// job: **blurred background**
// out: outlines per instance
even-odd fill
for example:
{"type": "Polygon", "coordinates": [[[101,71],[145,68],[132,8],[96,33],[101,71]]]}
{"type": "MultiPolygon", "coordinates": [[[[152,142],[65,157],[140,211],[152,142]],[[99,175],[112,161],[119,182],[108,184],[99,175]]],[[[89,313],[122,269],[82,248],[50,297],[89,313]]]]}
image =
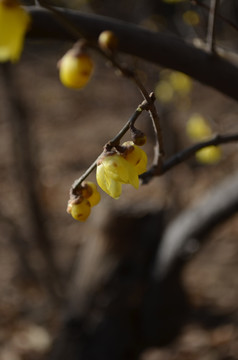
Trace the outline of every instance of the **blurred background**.
{"type": "MultiPolygon", "coordinates": [[[[77,222],[66,213],[70,187],[99,155],[105,143],[121,129],[143,99],[133,83],[117,74],[98,54],[91,52],[95,67],[92,79],[83,90],[75,91],[63,87],[58,78],[57,62],[73,44],[64,42],[33,40],[27,39],[21,60],[9,70],[2,66],[0,80],[0,227],[0,360],[87,359],[139,359],[143,360],[178,359],[238,359],[238,260],[238,223],[237,215],[217,225],[206,237],[202,244],[196,243],[178,276],[169,279],[164,293],[150,292],[150,275],[156,249],[166,227],[181,213],[195,204],[216,185],[237,171],[237,143],[221,146],[221,155],[218,162],[209,164],[198,162],[194,157],[137,190],[124,185],[121,199],[113,200],[101,191],[101,203],[93,209],[90,218],[84,223],[77,222]],[[146,309],[152,300],[154,310],[147,316],[146,309]]],[[[238,129],[237,116],[238,106],[236,102],[182,74],[121,54],[119,60],[135,67],[148,91],[154,91],[157,99],[156,104],[161,120],[167,158],[193,144],[186,131],[187,123],[194,114],[202,116],[209,124],[214,134],[236,133],[238,129]]],[[[155,31],[173,34],[188,41],[206,41],[209,1],[201,1],[201,7],[188,1],[137,1],[131,0],[116,2],[95,0],[69,1],[49,1],[50,4],[122,19],[155,31]]],[[[233,56],[237,50],[237,28],[218,18],[216,44],[233,56]]],[[[147,113],[138,119],[137,127],[146,133],[148,141],[144,148],[151,164],[153,157],[154,133],[147,113]]],[[[220,1],[219,13],[238,27],[238,5],[236,0],[220,1]]],[[[88,178],[95,182],[95,172],[88,178]]]]}

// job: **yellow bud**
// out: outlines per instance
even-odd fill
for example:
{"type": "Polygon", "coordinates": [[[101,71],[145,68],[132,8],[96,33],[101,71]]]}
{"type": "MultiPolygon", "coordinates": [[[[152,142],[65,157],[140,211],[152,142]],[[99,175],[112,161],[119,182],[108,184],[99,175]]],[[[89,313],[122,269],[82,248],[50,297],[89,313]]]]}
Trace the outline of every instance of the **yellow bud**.
{"type": "Polygon", "coordinates": [[[71,214],[74,219],[84,222],[88,217],[89,216],[91,211],[91,207],[89,201],[86,199],[82,198],[75,201],[70,200],[68,204],[67,212],[71,214]]]}
{"type": "Polygon", "coordinates": [[[101,198],[100,193],[98,192],[96,184],[92,182],[86,181],[88,182],[84,182],[82,192],[82,196],[84,196],[89,202],[91,206],[95,206],[96,205],[100,202],[101,198]]]}
{"type": "Polygon", "coordinates": [[[221,160],[221,151],[220,147],[216,146],[208,146],[204,148],[203,148],[196,152],[196,158],[200,163],[207,164],[214,164],[221,160]]]}
{"type": "Polygon", "coordinates": [[[99,47],[103,50],[115,51],[118,46],[118,39],[115,34],[111,31],[109,30],[105,30],[107,31],[103,31],[99,36],[98,41],[99,47]]]}
{"type": "Polygon", "coordinates": [[[89,55],[85,53],[76,54],[73,48],[65,54],[59,62],[59,74],[61,82],[67,87],[76,89],[80,89],[86,85],[90,79],[93,69],[93,63],[89,55]]]}
{"type": "Polygon", "coordinates": [[[132,139],[134,144],[139,146],[143,146],[146,142],[147,139],[145,135],[142,131],[138,129],[133,126],[130,130],[131,134],[131,139],[132,139]]]}

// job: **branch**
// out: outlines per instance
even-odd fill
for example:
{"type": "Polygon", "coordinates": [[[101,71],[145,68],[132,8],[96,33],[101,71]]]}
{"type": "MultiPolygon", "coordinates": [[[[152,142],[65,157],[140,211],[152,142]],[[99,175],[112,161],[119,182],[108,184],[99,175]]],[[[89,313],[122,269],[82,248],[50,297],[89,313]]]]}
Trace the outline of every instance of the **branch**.
{"type": "Polygon", "coordinates": [[[203,235],[204,236],[218,224],[223,222],[238,211],[238,194],[237,190],[238,178],[238,172],[236,172],[214,188],[209,190],[207,194],[198,204],[193,207],[186,210],[173,221],[168,227],[163,236],[157,252],[156,260],[154,266],[154,277],[161,280],[179,264],[180,264],[186,253],[186,249],[191,240],[202,240],[203,235]]]}
{"type": "MultiPolygon", "coordinates": [[[[157,33],[150,31],[138,26],[106,17],[89,14],[84,14],[74,11],[58,9],[77,27],[84,37],[96,43],[99,34],[104,30],[111,30],[115,33],[119,40],[119,51],[136,56],[148,61],[159,64],[162,66],[183,72],[206,85],[210,86],[227,95],[234,99],[238,100],[238,67],[219,57],[215,57],[203,50],[186,43],[182,40],[170,35],[157,33]]],[[[39,8],[30,6],[28,9],[32,16],[32,26],[28,34],[29,38],[48,38],[62,40],[75,40],[54,17],[49,11],[39,8]]]]}
{"type": "Polygon", "coordinates": [[[153,165],[147,172],[146,172],[140,176],[140,177],[143,182],[143,184],[147,184],[155,175],[160,176],[171,169],[172,168],[178,165],[192,156],[199,150],[208,146],[215,146],[219,145],[238,141],[238,134],[232,134],[230,135],[217,135],[215,136],[211,139],[201,142],[191,146],[186,149],[179,152],[174,155],[169,159],[164,161],[160,168],[159,167],[160,172],[156,171],[156,170],[153,165]]]}
{"type": "MultiPolygon", "coordinates": [[[[232,22],[232,21],[221,14],[217,12],[216,15],[216,17],[220,19],[224,22],[226,23],[235,30],[238,31],[238,26],[232,22]]],[[[209,11],[210,11],[210,7],[204,3],[199,0],[190,0],[191,2],[192,3],[200,7],[209,11]]]]}

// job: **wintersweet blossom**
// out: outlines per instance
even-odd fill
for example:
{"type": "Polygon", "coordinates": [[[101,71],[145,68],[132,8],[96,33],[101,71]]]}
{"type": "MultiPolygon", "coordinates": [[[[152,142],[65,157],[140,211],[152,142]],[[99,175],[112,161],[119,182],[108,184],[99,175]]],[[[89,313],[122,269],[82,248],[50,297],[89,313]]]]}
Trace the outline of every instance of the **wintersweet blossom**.
{"type": "Polygon", "coordinates": [[[220,161],[222,155],[220,147],[211,145],[203,148],[196,152],[196,158],[200,163],[207,164],[214,164],[220,161]]]}
{"type": "Polygon", "coordinates": [[[191,115],[186,125],[186,131],[188,135],[191,139],[196,141],[203,140],[211,136],[212,135],[212,131],[210,127],[210,126],[206,120],[202,115],[196,113],[192,115],[191,115]]]}
{"type": "MultiPolygon", "coordinates": [[[[207,121],[202,115],[198,114],[193,114],[189,119],[186,126],[186,130],[188,135],[192,140],[196,141],[200,141],[208,139],[212,136],[212,129],[207,121]]],[[[211,145],[203,148],[197,151],[195,155],[198,162],[206,164],[212,164],[216,163],[221,159],[222,153],[220,146],[215,146],[211,145]]]]}
{"type": "Polygon", "coordinates": [[[0,62],[4,62],[8,61],[15,62],[19,59],[23,48],[24,38],[25,34],[30,23],[30,15],[22,8],[17,0],[0,0],[0,62]]]}
{"type": "Polygon", "coordinates": [[[107,194],[116,199],[121,195],[121,185],[122,183],[126,184],[130,184],[136,188],[140,187],[139,186],[139,180],[137,172],[135,167],[130,163],[121,155],[117,153],[113,153],[115,154],[110,154],[105,156],[100,159],[97,168],[96,177],[99,185],[107,194]]]}
{"type": "Polygon", "coordinates": [[[122,184],[130,184],[138,190],[139,184],[139,175],[146,171],[147,157],[144,151],[142,150],[132,142],[125,142],[122,146],[125,150],[121,153],[115,152],[113,153],[105,154],[100,158],[98,162],[96,176],[98,184],[102,189],[105,192],[112,197],[116,199],[120,197],[122,189],[122,184]]]}

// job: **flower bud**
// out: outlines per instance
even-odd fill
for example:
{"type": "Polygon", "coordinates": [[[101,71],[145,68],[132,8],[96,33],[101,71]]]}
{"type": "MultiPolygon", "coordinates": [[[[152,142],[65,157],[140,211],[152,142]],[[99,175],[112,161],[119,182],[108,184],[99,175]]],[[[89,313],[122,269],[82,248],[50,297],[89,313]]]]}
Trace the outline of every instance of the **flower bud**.
{"type": "Polygon", "coordinates": [[[116,50],[118,46],[118,39],[112,31],[108,30],[107,30],[105,31],[104,31],[99,35],[98,42],[100,48],[105,51],[110,51],[112,52],[116,50]]]}
{"type": "Polygon", "coordinates": [[[78,199],[70,200],[69,200],[68,204],[67,211],[73,218],[82,222],[86,220],[90,214],[91,210],[91,208],[90,204],[88,200],[84,198],[76,198],[78,199]]]}
{"type": "Polygon", "coordinates": [[[81,89],[87,84],[90,79],[93,69],[93,63],[89,55],[85,52],[78,53],[74,48],[66,53],[61,59],[58,64],[59,68],[59,74],[61,82],[67,87],[77,89],[81,89]]]}
{"type": "Polygon", "coordinates": [[[95,206],[96,205],[100,202],[101,198],[100,193],[98,192],[96,184],[92,182],[86,181],[88,182],[84,182],[82,188],[82,196],[88,200],[91,206],[95,206]]]}
{"type": "Polygon", "coordinates": [[[132,141],[133,141],[135,145],[139,146],[143,146],[146,142],[147,139],[145,134],[140,130],[134,127],[133,127],[129,130],[131,131],[131,135],[132,141]]]}

